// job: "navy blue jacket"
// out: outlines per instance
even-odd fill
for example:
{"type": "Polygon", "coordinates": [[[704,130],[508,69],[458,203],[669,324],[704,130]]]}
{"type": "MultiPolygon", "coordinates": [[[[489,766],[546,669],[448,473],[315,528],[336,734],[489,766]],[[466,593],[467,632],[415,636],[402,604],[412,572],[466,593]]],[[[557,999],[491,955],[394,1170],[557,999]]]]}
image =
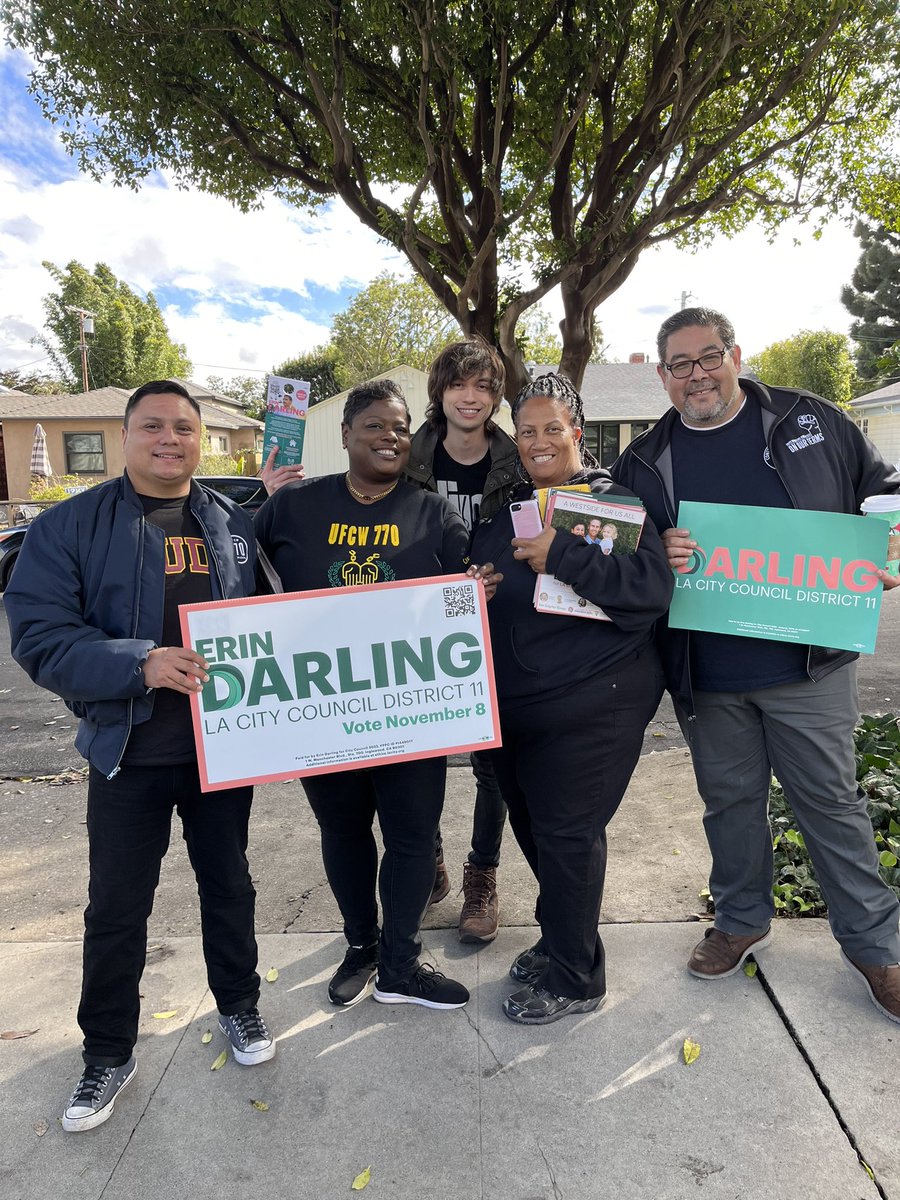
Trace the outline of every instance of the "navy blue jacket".
{"type": "MultiPolygon", "coordinates": [[[[900,474],[885,460],[848,415],[830,401],[803,391],[771,387],[741,376],[740,387],[761,413],[769,458],[796,509],[855,514],[865,496],[900,492],[900,474]]],[[[674,494],[670,443],[672,427],[681,417],[673,406],[654,427],[630,444],[610,470],[614,479],[640,497],[660,532],[676,526],[678,499],[674,494]]],[[[689,631],[657,625],[657,639],[666,674],[668,691],[691,713],[693,709],[689,662],[689,631]]],[[[826,647],[809,646],[806,672],[812,680],[819,680],[838,667],[859,657],[854,653],[826,647]]]]}
{"type": "MultiPolygon", "coordinates": [[[[24,541],[4,601],[10,626],[12,655],[37,684],[61,696],[80,721],[75,744],[81,755],[106,775],[115,774],[133,725],[149,720],[155,693],[145,687],[141,666],[163,635],[165,536],[161,529],[145,521],[142,504],[125,474],[52,507],[33,522],[24,541]]],[[[251,520],[232,502],[191,481],[190,508],[202,528],[209,555],[212,599],[241,598],[255,593],[256,549],[251,520]]]]}

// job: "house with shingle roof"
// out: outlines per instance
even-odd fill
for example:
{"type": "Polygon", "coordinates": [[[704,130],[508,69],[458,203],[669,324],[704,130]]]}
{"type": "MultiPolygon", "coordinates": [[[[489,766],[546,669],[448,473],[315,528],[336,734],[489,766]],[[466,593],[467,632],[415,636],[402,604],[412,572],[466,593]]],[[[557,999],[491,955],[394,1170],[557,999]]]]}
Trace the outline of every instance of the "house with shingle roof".
{"type": "MultiPolygon", "coordinates": [[[[30,463],[35,424],[40,423],[46,431],[49,458],[54,475],[75,475],[92,484],[121,474],[124,468],[121,444],[122,418],[127,400],[133,389],[105,387],[79,394],[33,395],[8,391],[0,394],[0,457],[5,465],[5,473],[0,466],[0,499],[27,499],[31,480],[30,463]]],[[[246,415],[238,401],[200,387],[190,381],[180,381],[198,402],[213,451],[228,454],[251,451],[259,455],[262,447],[263,424],[246,415]]]]}

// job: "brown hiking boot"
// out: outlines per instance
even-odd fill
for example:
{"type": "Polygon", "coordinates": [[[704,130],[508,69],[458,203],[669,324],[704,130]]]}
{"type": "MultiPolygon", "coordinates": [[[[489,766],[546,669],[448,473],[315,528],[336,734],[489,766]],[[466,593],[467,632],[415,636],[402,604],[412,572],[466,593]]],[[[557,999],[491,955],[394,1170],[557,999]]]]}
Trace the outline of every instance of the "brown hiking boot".
{"type": "Polygon", "coordinates": [[[435,878],[430,898],[428,904],[432,905],[438,903],[447,896],[450,890],[450,881],[448,872],[444,862],[443,850],[438,850],[436,854],[436,863],[435,878]]]}
{"type": "Polygon", "coordinates": [[[771,928],[760,935],[744,936],[729,934],[715,928],[706,929],[703,940],[695,946],[688,962],[688,971],[700,979],[722,979],[736,974],[749,955],[769,944],[771,940],[771,928]]]}
{"type": "Polygon", "coordinates": [[[878,965],[861,964],[852,960],[842,951],[842,958],[851,970],[863,981],[876,1008],[890,1020],[900,1023],[900,964],[878,965]]]}
{"type": "Polygon", "coordinates": [[[488,943],[497,936],[499,921],[499,901],[496,890],[496,867],[481,868],[467,862],[464,867],[464,877],[463,886],[464,902],[459,921],[459,941],[466,943],[488,943]]]}

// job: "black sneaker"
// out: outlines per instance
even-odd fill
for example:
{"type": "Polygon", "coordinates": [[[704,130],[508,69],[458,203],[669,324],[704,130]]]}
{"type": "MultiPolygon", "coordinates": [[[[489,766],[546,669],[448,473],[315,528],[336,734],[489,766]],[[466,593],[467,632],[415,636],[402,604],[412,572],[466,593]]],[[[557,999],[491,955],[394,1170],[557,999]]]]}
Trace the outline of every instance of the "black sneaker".
{"type": "Polygon", "coordinates": [[[86,1066],[83,1074],[62,1117],[62,1128],[70,1133],[92,1129],[105,1122],[112,1115],[117,1097],[122,1090],[133,1079],[136,1072],[136,1063],[133,1055],[126,1063],[117,1067],[86,1066]]]}
{"type": "Polygon", "coordinates": [[[606,995],[584,999],[577,999],[557,996],[545,988],[533,985],[529,985],[509,996],[503,1003],[503,1009],[508,1018],[516,1022],[526,1024],[547,1024],[569,1015],[579,1015],[596,1011],[605,1003],[606,995]]]}
{"type": "Polygon", "coordinates": [[[514,960],[509,972],[510,977],[519,982],[530,984],[536,984],[549,965],[549,957],[545,952],[543,940],[539,939],[535,945],[519,954],[514,960]]]}
{"type": "Polygon", "coordinates": [[[275,1056],[276,1046],[257,1008],[255,1007],[235,1014],[227,1015],[219,1014],[218,1021],[220,1031],[229,1039],[236,1062],[250,1066],[270,1060],[275,1056]]]}
{"type": "Polygon", "coordinates": [[[366,947],[349,946],[342,963],[333,976],[328,986],[328,995],[331,1003],[341,1006],[351,1006],[362,1000],[368,993],[370,984],[374,980],[379,960],[379,951],[378,942],[366,947]]]}
{"type": "Polygon", "coordinates": [[[413,976],[406,980],[391,981],[380,975],[375,984],[374,1000],[387,1004],[416,1004],[435,1009],[454,1009],[463,1007],[469,1001],[469,992],[462,984],[450,979],[427,964],[420,964],[413,976]]]}

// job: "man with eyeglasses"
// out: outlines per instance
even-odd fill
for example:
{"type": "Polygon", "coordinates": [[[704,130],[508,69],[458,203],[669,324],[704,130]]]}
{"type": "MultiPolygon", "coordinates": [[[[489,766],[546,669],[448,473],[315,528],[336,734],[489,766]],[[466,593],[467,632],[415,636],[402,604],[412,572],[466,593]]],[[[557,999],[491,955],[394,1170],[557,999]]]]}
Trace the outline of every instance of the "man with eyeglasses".
{"type": "MultiPolygon", "coordinates": [[[[858,716],[855,655],[844,650],[662,627],[659,632],[660,647],[679,722],[690,747],[698,788],[705,804],[704,825],[713,858],[710,886],[716,908],[715,924],[691,953],[687,969],[698,978],[714,980],[736,975],[747,957],[769,944],[774,911],[772,839],[767,817],[768,787],[774,770],[796,815],[828,905],[830,925],[848,966],[865,986],[875,1006],[889,1019],[900,1023],[900,903],[882,880],[865,798],[856,786],[853,733],[858,716]]],[[[611,470],[616,480],[639,495],[663,537],[672,569],[685,568],[696,545],[688,529],[675,527],[681,500],[858,514],[861,501],[868,495],[900,493],[900,476],[839,407],[804,391],[768,386],[739,375],[742,359],[730,320],[712,309],[681,309],[663,323],[658,335],[659,375],[673,406],[655,426],[632,443],[611,470]]],[[[878,570],[885,589],[900,586],[900,579],[878,570]]]]}

